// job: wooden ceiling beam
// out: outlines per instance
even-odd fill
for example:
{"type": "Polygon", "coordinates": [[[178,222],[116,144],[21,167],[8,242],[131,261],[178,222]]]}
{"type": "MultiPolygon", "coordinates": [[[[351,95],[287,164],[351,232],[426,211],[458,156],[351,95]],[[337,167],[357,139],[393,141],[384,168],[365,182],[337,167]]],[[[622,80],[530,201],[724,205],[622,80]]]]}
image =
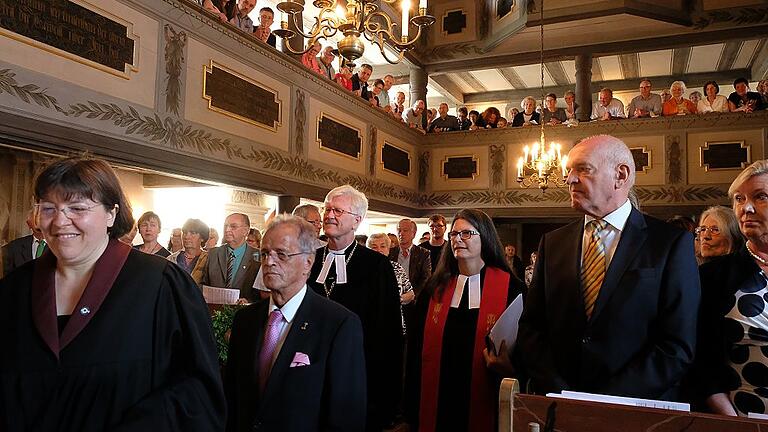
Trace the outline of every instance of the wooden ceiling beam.
{"type": "MultiPolygon", "coordinates": [[[[591,54],[596,57],[636,52],[651,51],[717,43],[736,40],[744,40],[744,33],[730,28],[711,31],[700,31],[695,33],[613,42],[544,50],[544,62],[571,60],[578,54],[591,54]]],[[[540,63],[540,54],[538,50],[526,52],[497,55],[486,54],[481,60],[475,58],[450,61],[425,65],[425,70],[430,74],[472,70],[477,69],[478,61],[482,61],[482,68],[485,69],[523,65],[536,64],[540,63]]],[[[749,39],[768,36],[768,24],[749,27],[749,39]]]]}
{"type": "Polygon", "coordinates": [[[751,75],[753,80],[759,80],[768,78],[768,43],[764,39],[760,44],[757,49],[757,53],[752,64],[751,75]]]}
{"type": "MultiPolygon", "coordinates": [[[[683,80],[689,89],[702,87],[705,82],[713,80],[722,85],[729,84],[737,78],[742,77],[753,80],[750,69],[737,69],[737,70],[703,73],[686,74],[675,76],[650,77],[655,93],[664,88],[668,88],[671,83],[676,80],[683,80]]],[[[532,96],[538,100],[540,96],[540,89],[536,88],[528,89],[493,91],[463,95],[466,104],[496,103],[516,103],[526,96],[532,96]]],[[[614,92],[634,90],[639,92],[639,78],[630,79],[605,81],[594,81],[591,85],[591,93],[596,93],[603,87],[611,88],[614,92]]],[[[561,97],[568,90],[576,90],[574,85],[566,86],[552,86],[544,88],[544,94],[554,93],[561,97]]]]}
{"type": "Polygon", "coordinates": [[[449,75],[439,75],[437,76],[429,77],[431,83],[438,91],[455,104],[464,104],[464,95],[462,89],[453,81],[449,75]]]}

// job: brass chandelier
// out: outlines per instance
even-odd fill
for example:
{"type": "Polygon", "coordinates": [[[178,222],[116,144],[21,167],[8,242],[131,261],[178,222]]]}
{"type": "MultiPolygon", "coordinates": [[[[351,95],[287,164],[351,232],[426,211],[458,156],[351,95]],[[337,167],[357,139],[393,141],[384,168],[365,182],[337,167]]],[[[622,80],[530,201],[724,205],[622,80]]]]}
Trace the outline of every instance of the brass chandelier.
{"type": "Polygon", "coordinates": [[[405,52],[414,48],[422,33],[422,29],[434,23],[436,18],[427,14],[427,0],[419,0],[418,14],[409,19],[410,0],[379,0],[390,5],[401,2],[402,14],[400,37],[396,36],[397,18],[393,19],[383,11],[379,7],[373,0],[347,0],[345,5],[340,0],[317,0],[312,3],[320,11],[308,33],[305,33],[299,15],[304,9],[304,0],[287,0],[277,4],[277,9],[283,13],[280,29],[273,32],[284,40],[299,35],[309,40],[304,51],[294,49],[286,44],[288,51],[297,54],[303,54],[310,50],[317,41],[330,38],[340,32],[344,36],[337,44],[339,54],[350,64],[362,56],[365,48],[361,35],[378,47],[385,60],[392,64],[399,63],[403,58],[405,52]],[[391,59],[384,50],[385,43],[399,52],[397,58],[391,59]],[[414,38],[409,39],[409,23],[418,27],[414,38]],[[289,29],[288,19],[292,20],[296,30],[289,29]]]}
{"type": "Polygon", "coordinates": [[[539,142],[534,143],[530,151],[528,146],[524,146],[524,156],[518,159],[517,170],[517,182],[524,188],[538,187],[544,192],[549,186],[562,187],[566,185],[567,172],[566,168],[567,162],[567,156],[562,156],[560,144],[551,142],[548,151],[546,147],[544,121],[543,121],[545,106],[544,83],[544,25],[543,8],[544,0],[539,3],[540,11],[540,82],[542,97],[541,103],[542,111],[539,118],[540,128],[540,137],[539,142]]]}

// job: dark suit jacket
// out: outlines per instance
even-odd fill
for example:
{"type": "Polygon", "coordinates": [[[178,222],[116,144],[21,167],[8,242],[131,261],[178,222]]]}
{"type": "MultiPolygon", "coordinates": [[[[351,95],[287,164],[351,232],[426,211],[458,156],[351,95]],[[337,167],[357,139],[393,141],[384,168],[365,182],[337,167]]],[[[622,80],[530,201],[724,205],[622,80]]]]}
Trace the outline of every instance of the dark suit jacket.
{"type": "Polygon", "coordinates": [[[225,374],[225,388],[228,404],[228,431],[329,431],[361,431],[365,428],[366,388],[362,327],[358,317],[335,302],[325,299],[308,288],[272,369],[263,395],[259,395],[259,353],[262,345],[268,316],[269,298],[239,310],[234,319],[225,374]],[[310,360],[310,366],[289,367],[296,352],[307,354],[310,360]]]}
{"type": "MultiPolygon", "coordinates": [[[[260,262],[256,260],[257,251],[250,246],[246,246],[246,249],[238,269],[235,274],[235,278],[232,285],[232,289],[240,289],[240,298],[244,298],[248,299],[252,302],[258,300],[258,296],[254,293],[253,284],[260,267],[260,262]]],[[[227,252],[227,246],[223,245],[212,249],[208,253],[208,258],[207,267],[202,276],[201,284],[216,287],[222,288],[226,286],[227,252]]]]}
{"type": "Polygon", "coordinates": [[[6,276],[16,268],[33,259],[32,252],[33,236],[32,234],[15,239],[2,247],[2,256],[3,272],[2,276],[6,276]]]}
{"type": "MultiPolygon", "coordinates": [[[[414,245],[411,249],[409,257],[409,279],[413,287],[416,296],[418,297],[422,290],[427,279],[431,276],[432,270],[430,255],[429,251],[418,246],[414,245]]],[[[400,247],[398,246],[390,249],[389,258],[392,261],[397,262],[400,251],[400,247]]]]}
{"type": "Polygon", "coordinates": [[[681,380],[692,362],[695,349],[696,323],[700,298],[699,279],[694,255],[692,235],[632,209],[601,287],[591,319],[586,321],[580,278],[583,219],[545,235],[540,243],[538,259],[520,323],[518,349],[537,393],[570,390],[656,399],[677,399],[681,380]]]}

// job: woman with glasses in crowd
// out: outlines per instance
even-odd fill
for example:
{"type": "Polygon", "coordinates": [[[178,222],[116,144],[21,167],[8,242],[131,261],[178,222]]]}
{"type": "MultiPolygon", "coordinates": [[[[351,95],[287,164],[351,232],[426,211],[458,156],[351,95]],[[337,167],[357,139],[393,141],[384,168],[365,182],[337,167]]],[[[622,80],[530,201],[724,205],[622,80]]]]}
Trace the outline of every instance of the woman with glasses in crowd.
{"type": "MultiPolygon", "coordinates": [[[[505,261],[503,249],[492,220],[484,212],[474,209],[465,209],[458,212],[453,220],[449,234],[450,248],[444,248],[436,268],[416,303],[421,315],[414,330],[410,332],[408,377],[406,381],[408,399],[404,405],[408,411],[409,421],[421,431],[471,431],[483,432],[496,430],[495,412],[498,383],[487,368],[483,354],[486,337],[496,320],[524,288],[523,282],[513,276],[505,261]]],[[[505,346],[497,347],[500,355],[508,355],[505,346]]]]}
{"type": "Polygon", "coordinates": [[[693,371],[693,380],[699,401],[710,411],[717,414],[746,416],[749,412],[768,413],[768,395],[765,390],[768,383],[768,282],[768,272],[768,160],[761,160],[752,164],[736,177],[728,191],[741,232],[747,240],[744,246],[729,254],[714,259],[699,268],[702,292],[697,347],[693,371]]]}
{"type": "Polygon", "coordinates": [[[699,225],[695,230],[699,246],[700,254],[703,262],[707,262],[716,257],[729,254],[738,250],[743,246],[744,242],[736,217],[732,209],[721,206],[713,206],[704,211],[701,215],[699,225]]]}
{"type": "Polygon", "coordinates": [[[177,264],[189,274],[195,282],[199,285],[202,279],[208,260],[208,252],[202,248],[208,240],[209,228],[204,222],[198,219],[188,219],[184,224],[182,228],[182,240],[184,249],[174,253],[167,257],[168,260],[177,264]]]}
{"type": "Polygon", "coordinates": [[[218,361],[207,308],[199,290],[188,274],[161,257],[142,253],[116,240],[132,226],[131,208],[112,169],[103,160],[71,158],[53,162],[38,175],[32,188],[39,224],[49,248],[40,258],[25,264],[0,282],[0,372],[0,431],[121,431],[158,430],[223,431],[225,416],[225,404],[218,361]]]}

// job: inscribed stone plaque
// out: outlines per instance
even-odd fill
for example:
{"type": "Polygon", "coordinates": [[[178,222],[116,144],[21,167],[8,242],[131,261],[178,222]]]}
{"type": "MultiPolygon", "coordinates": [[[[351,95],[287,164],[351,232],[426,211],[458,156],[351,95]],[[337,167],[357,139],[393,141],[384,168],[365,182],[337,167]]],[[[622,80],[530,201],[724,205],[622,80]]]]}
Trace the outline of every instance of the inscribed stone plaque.
{"type": "Polygon", "coordinates": [[[636,172],[643,172],[649,168],[650,168],[649,153],[646,149],[641,147],[642,148],[630,148],[634,160],[636,172]]]}
{"type": "Polygon", "coordinates": [[[116,71],[125,72],[126,65],[134,65],[134,40],[128,37],[128,27],[71,1],[65,0],[0,0],[0,27],[8,31],[24,36],[42,44],[48,45],[85,59],[89,60],[116,71]]]}
{"type": "Polygon", "coordinates": [[[359,160],[362,145],[362,140],[360,131],[339,122],[331,118],[325,114],[322,114],[318,122],[317,139],[320,143],[321,148],[328,149],[359,160]]]}
{"type": "Polygon", "coordinates": [[[457,156],[453,157],[448,157],[443,163],[442,171],[444,176],[448,179],[458,180],[459,179],[473,179],[478,173],[477,160],[472,156],[457,156]]]}
{"type": "Polygon", "coordinates": [[[735,142],[708,142],[700,148],[701,165],[705,170],[734,169],[744,169],[751,161],[750,149],[749,146],[745,146],[743,141],[735,142]]]}
{"type": "Polygon", "coordinates": [[[204,98],[209,100],[209,108],[254,124],[275,131],[280,124],[280,102],[276,92],[219,65],[212,61],[210,68],[206,67],[204,79],[204,98]]]}
{"type": "Polygon", "coordinates": [[[382,162],[385,169],[407,177],[410,172],[410,160],[409,153],[397,147],[387,143],[385,143],[382,149],[382,162]]]}

